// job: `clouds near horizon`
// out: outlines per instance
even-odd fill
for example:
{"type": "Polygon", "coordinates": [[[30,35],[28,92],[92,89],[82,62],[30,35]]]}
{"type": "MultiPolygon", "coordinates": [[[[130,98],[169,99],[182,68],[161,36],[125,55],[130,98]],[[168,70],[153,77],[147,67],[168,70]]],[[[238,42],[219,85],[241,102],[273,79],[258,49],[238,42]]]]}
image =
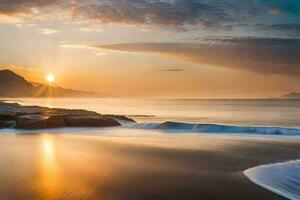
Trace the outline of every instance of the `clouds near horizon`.
{"type": "Polygon", "coordinates": [[[131,43],[123,44],[101,45],[95,46],[101,49],[126,52],[131,52],[162,55],[171,57],[200,65],[207,65],[219,67],[223,67],[250,71],[255,73],[284,75],[291,76],[300,77],[300,58],[299,54],[300,50],[300,39],[261,38],[232,38],[228,39],[214,39],[200,40],[193,43],[184,43],[180,42],[176,43],[131,43]]]}

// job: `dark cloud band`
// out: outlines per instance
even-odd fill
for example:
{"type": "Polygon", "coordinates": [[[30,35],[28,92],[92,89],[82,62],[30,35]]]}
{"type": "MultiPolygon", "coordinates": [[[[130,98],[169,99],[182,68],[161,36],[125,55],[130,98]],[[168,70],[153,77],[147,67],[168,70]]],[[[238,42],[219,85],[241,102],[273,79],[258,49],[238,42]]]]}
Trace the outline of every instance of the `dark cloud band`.
{"type": "Polygon", "coordinates": [[[35,8],[36,9],[38,10],[49,6],[53,6],[53,5],[61,7],[61,6],[65,6],[66,2],[62,0],[0,0],[0,14],[6,15],[25,14],[31,14],[35,8]]]}
{"type": "MultiPolygon", "coordinates": [[[[73,20],[84,21],[89,21],[101,23],[109,23],[139,25],[154,25],[164,27],[174,28],[178,30],[186,30],[192,27],[211,29],[227,29],[241,23],[247,24],[256,23],[260,21],[265,21],[264,18],[269,18],[273,15],[285,24],[293,19],[294,23],[300,23],[299,19],[300,9],[300,1],[292,0],[258,0],[254,1],[228,0],[50,0],[0,0],[0,15],[32,14],[37,10],[52,7],[63,9],[69,13],[73,20]]],[[[51,8],[39,13],[51,12],[51,8]]]]}
{"type": "Polygon", "coordinates": [[[96,46],[99,48],[109,50],[131,52],[148,53],[169,56],[179,59],[198,64],[203,64],[207,65],[245,70],[257,73],[286,75],[300,77],[300,59],[299,55],[300,49],[300,39],[287,39],[265,38],[232,38],[230,39],[220,39],[204,40],[193,43],[140,43],[122,44],[106,45],[96,46]]]}

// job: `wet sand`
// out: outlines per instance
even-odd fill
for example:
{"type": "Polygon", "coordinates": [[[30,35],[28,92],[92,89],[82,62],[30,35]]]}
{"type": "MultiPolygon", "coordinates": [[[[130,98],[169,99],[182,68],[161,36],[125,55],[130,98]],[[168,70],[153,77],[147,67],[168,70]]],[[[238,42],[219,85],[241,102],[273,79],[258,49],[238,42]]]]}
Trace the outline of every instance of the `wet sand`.
{"type": "Polygon", "coordinates": [[[146,137],[140,137],[136,135],[115,135],[49,134],[0,135],[0,200],[49,199],[90,199],[125,200],[198,199],[206,200],[216,199],[271,200],[281,199],[280,197],[259,187],[248,180],[243,174],[243,170],[262,164],[291,160],[300,158],[300,140],[284,139],[264,139],[212,136],[153,134],[146,137]]]}

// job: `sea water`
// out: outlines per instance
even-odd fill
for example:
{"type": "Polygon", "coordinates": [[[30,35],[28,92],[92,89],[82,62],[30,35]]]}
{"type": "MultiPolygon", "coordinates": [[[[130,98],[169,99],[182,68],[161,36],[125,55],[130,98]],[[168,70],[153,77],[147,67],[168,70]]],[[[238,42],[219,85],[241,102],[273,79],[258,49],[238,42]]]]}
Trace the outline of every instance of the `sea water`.
{"type": "MultiPolygon", "coordinates": [[[[94,111],[105,114],[119,114],[126,115],[136,120],[138,124],[125,124],[126,128],[145,129],[151,129],[173,133],[183,133],[187,132],[206,133],[237,134],[263,136],[267,135],[273,137],[276,135],[296,137],[294,136],[300,136],[300,100],[206,100],[158,99],[133,99],[105,98],[99,99],[95,98],[87,99],[49,99],[45,98],[33,99],[28,98],[24,99],[6,99],[7,101],[20,103],[22,105],[36,105],[50,107],[76,109],[85,109],[94,111]]],[[[285,163],[278,163],[256,167],[245,171],[245,175],[253,182],[269,190],[289,199],[300,199],[300,161],[293,161],[285,163]]]]}
{"type": "Polygon", "coordinates": [[[47,98],[25,98],[21,99],[5,99],[13,102],[17,102],[23,105],[36,105],[50,107],[77,109],[85,109],[94,111],[105,114],[117,114],[126,115],[133,118],[139,122],[157,122],[159,123],[168,121],[203,124],[241,125],[258,126],[286,127],[295,128],[300,128],[300,100],[213,100],[183,99],[132,99],[110,98],[89,98],[77,99],[59,98],[55,99],[47,98]]]}

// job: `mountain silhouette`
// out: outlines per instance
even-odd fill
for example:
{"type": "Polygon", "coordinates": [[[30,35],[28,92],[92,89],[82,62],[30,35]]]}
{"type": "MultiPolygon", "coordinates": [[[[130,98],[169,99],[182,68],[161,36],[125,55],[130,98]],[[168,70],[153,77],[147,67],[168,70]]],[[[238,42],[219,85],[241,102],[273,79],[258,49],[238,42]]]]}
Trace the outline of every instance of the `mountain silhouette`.
{"type": "Polygon", "coordinates": [[[300,93],[294,92],[292,92],[281,96],[282,99],[300,99],[300,93]]]}
{"type": "Polygon", "coordinates": [[[88,97],[111,97],[111,95],[103,93],[99,93],[82,91],[77,90],[69,89],[53,86],[37,83],[34,84],[26,80],[26,79],[12,71],[7,69],[3,70],[0,70],[0,97],[77,97],[81,98],[88,97]]]}

